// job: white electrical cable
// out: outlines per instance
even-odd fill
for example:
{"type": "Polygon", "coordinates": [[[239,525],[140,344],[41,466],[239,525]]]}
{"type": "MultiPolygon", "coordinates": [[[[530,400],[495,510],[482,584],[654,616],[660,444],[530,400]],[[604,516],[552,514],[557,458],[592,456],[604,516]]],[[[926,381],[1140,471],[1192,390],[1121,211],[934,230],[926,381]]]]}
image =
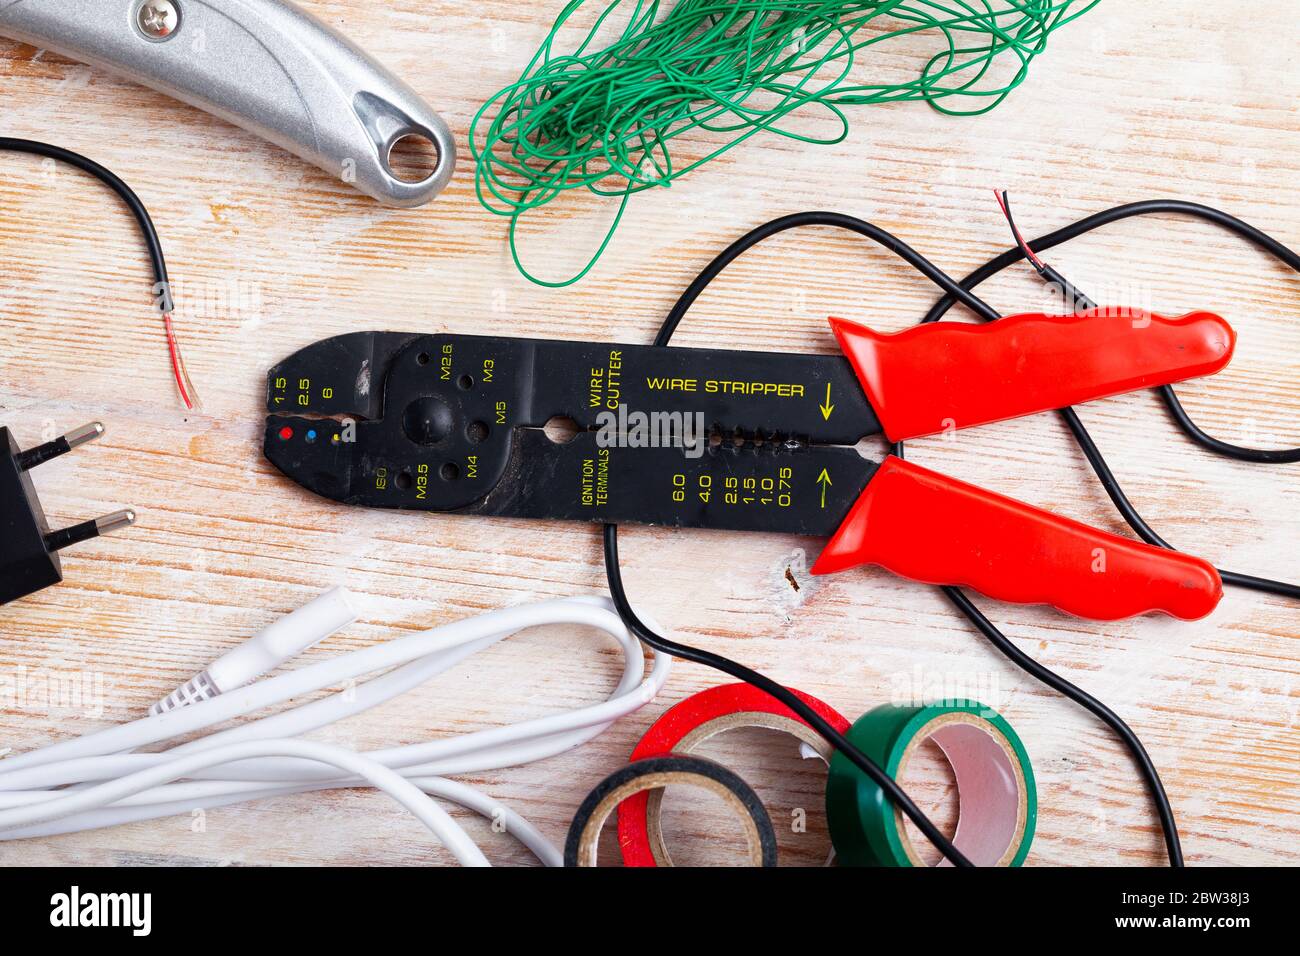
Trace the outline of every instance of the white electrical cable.
{"type": "MultiPolygon", "coordinates": [[[[548,865],[562,865],[562,854],[538,830],[482,793],[443,776],[523,764],[564,752],[599,735],[614,721],[651,702],[667,680],[671,658],[656,652],[647,677],[641,644],[629,633],[608,598],[575,598],[546,601],[485,614],[241,686],[187,705],[180,701],[152,716],[0,760],[0,841],[100,828],[292,793],[363,786],[384,791],[412,812],[463,864],[486,865],[486,858],[468,835],[432,798],[446,799],[492,819],[548,865]],[[606,701],[542,718],[424,743],[359,753],[297,737],[397,697],[519,630],[543,625],[587,626],[604,631],[618,642],[625,658],[622,679],[606,701]],[[135,753],[136,749],[202,731],[244,715],[379,671],[387,672],[339,693],[154,753],[135,753]]],[[[319,600],[346,601],[346,593],[332,592],[319,600]]],[[[265,655],[258,655],[254,667],[266,667],[265,655]]],[[[345,624],[335,613],[330,630],[345,624]]]]}

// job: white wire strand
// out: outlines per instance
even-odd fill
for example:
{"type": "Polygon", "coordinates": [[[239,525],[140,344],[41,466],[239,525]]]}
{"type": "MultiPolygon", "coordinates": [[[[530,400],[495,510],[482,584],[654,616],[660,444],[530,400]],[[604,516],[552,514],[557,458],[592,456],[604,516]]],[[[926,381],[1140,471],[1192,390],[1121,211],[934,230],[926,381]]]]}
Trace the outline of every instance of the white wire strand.
{"type": "Polygon", "coordinates": [[[647,677],[641,644],[629,633],[608,598],[575,598],[553,600],[492,612],[265,679],[213,699],[0,760],[0,841],[102,828],[294,793],[363,786],[382,790],[405,807],[463,864],[486,865],[486,859],[464,829],[431,798],[446,799],[494,820],[547,865],[562,865],[561,852],[527,821],[480,792],[444,776],[519,765],[561,753],[594,738],[615,721],[652,701],[667,679],[671,659],[656,652],[647,677]],[[511,725],[410,745],[362,753],[296,738],[404,694],[483,649],[522,630],[546,624],[599,628],[617,641],[623,653],[624,672],[615,689],[604,702],[511,725]],[[136,753],[139,748],[171,740],[377,671],[388,671],[351,689],[155,753],[136,753]]]}

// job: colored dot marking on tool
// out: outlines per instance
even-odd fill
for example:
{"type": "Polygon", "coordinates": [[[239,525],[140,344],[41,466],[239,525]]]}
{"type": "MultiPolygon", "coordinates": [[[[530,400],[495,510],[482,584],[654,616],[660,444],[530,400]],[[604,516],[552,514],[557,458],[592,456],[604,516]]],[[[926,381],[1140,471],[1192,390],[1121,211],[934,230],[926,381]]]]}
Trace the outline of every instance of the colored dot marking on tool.
{"type": "Polygon", "coordinates": [[[286,426],[280,430],[279,435],[281,439],[286,441],[291,439],[294,434],[293,428],[286,426]]]}
{"type": "Polygon", "coordinates": [[[318,436],[316,430],[312,429],[307,432],[306,436],[306,440],[310,443],[315,442],[318,436]]]}

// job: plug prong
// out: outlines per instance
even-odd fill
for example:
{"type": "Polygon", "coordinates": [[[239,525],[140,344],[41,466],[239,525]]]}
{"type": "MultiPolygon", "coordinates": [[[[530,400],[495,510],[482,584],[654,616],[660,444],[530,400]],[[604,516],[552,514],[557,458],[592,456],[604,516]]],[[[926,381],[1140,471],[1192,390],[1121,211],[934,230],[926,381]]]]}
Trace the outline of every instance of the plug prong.
{"type": "Polygon", "coordinates": [[[135,509],[126,509],[95,519],[95,523],[99,534],[102,535],[134,525],[137,519],[135,509]]]}
{"type": "Polygon", "coordinates": [[[134,524],[136,520],[136,511],[129,509],[117,512],[64,529],[46,534],[45,542],[50,551],[60,551],[72,546],[134,524]]]}
{"type": "Polygon", "coordinates": [[[106,429],[97,421],[78,428],[52,441],[20,453],[16,457],[16,462],[20,470],[27,471],[69,452],[78,447],[101,437],[106,429]]]}
{"type": "Polygon", "coordinates": [[[74,449],[84,444],[102,437],[105,431],[105,426],[99,422],[93,422],[75,429],[63,436],[69,447],[74,449]]]}

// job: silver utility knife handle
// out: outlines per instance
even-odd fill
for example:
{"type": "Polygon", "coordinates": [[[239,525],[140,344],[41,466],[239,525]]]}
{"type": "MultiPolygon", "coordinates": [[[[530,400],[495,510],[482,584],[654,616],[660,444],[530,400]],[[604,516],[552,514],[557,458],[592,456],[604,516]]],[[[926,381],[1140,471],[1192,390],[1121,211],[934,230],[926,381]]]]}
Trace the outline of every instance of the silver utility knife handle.
{"type": "Polygon", "coordinates": [[[455,140],[445,123],[415,92],[344,37],[287,0],[46,0],[0,0],[0,33],[116,73],[223,118],[290,151],[384,203],[402,207],[418,206],[432,199],[450,180],[455,162],[455,140]],[[393,144],[409,135],[427,138],[437,150],[437,166],[425,180],[412,183],[395,176],[389,159],[393,144]]]}

